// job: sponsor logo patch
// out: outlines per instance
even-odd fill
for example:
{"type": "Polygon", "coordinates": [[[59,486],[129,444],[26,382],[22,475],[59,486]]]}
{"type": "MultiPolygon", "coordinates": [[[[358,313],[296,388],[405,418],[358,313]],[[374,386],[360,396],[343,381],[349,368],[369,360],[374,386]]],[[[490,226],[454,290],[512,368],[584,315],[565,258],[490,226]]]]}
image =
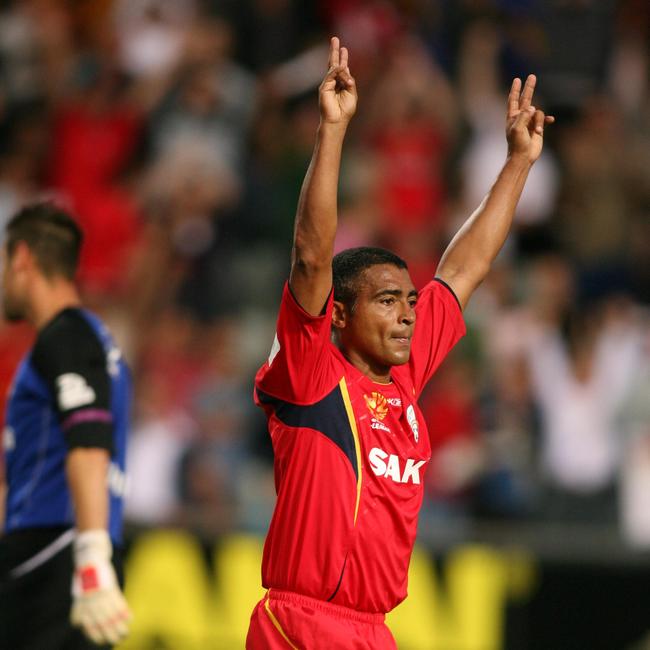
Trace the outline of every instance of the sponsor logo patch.
{"type": "Polygon", "coordinates": [[[64,411],[93,403],[96,398],[95,392],[91,386],[89,386],[85,378],[77,373],[66,373],[61,375],[55,380],[58,388],[58,397],[59,407],[64,411]]]}
{"type": "Polygon", "coordinates": [[[379,430],[383,431],[387,433],[391,433],[390,429],[384,424],[373,417],[371,420],[371,428],[375,430],[379,430]]]}
{"type": "Polygon", "coordinates": [[[400,458],[394,454],[389,454],[385,451],[377,447],[373,447],[369,453],[368,457],[372,470],[375,475],[390,479],[397,483],[412,483],[418,485],[420,484],[420,470],[426,461],[424,460],[416,461],[410,458],[406,459],[403,466],[400,458]]]}

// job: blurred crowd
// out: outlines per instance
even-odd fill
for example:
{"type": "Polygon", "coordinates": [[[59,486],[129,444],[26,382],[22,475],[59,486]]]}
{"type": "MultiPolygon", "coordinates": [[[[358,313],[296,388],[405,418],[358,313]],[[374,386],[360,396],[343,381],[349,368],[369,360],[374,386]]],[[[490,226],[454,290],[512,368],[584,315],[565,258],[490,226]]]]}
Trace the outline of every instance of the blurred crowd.
{"type": "MultiPolygon", "coordinates": [[[[234,529],[265,532],[274,497],[271,450],[263,417],[252,404],[252,377],[270,349],[282,286],[287,274],[296,201],[318,126],[317,88],[326,67],[328,36],[336,33],[348,47],[361,101],[345,143],[337,249],[366,244],[386,246],[407,259],[416,287],[428,282],[447,243],[489,189],[505,157],[504,100],[512,77],[538,74],[537,102],[558,121],[547,129],[545,150],[526,184],[511,237],[466,311],[468,334],[435,377],[423,399],[433,450],[424,515],[445,522],[456,518],[568,522],[616,526],[631,544],[650,547],[650,7],[645,0],[106,0],[17,0],[0,2],[0,228],[24,202],[51,198],[69,207],[85,229],[86,241],[79,277],[87,304],[108,320],[134,371],[136,394],[129,466],[132,483],[127,516],[134,525],[183,525],[209,539],[234,529]]],[[[0,324],[0,389],[4,393],[16,364],[34,335],[21,326],[0,324]]]]}

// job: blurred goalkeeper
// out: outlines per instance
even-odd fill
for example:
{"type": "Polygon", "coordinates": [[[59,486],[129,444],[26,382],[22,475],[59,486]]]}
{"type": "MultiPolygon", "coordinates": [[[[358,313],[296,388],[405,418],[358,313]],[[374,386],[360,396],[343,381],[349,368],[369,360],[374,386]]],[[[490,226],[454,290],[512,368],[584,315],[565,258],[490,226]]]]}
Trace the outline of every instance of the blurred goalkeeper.
{"type": "Polygon", "coordinates": [[[345,250],[333,257],[337,218],[337,188],[344,135],[357,103],[355,83],[348,66],[348,52],[335,37],[331,42],[329,68],[319,92],[321,120],[312,161],[302,188],[295,225],[291,271],[280,306],[275,340],[268,359],[256,375],[255,400],[265,410],[274,451],[277,501],[264,549],[261,579],[268,591],[252,613],[246,648],[250,650],[393,650],[396,645],[383,617],[406,597],[408,568],[423,494],[423,476],[431,456],[429,437],[416,400],[442,360],[465,331],[461,310],[486,274],[504,242],[529,171],[542,150],[544,125],[554,121],[531,104],[536,77],[512,81],[506,116],[508,156],[489,194],[448,245],[433,279],[418,292],[413,285],[405,262],[389,251],[367,247],[345,250]]]}
{"type": "Polygon", "coordinates": [[[9,395],[3,440],[5,457],[6,491],[4,535],[0,539],[0,647],[15,650],[77,650],[111,646],[126,636],[131,615],[120,588],[118,578],[127,428],[131,388],[129,371],[102,321],[82,307],[74,279],[83,235],[73,219],[53,204],[44,203],[27,206],[8,222],[2,256],[2,291],[4,314],[9,321],[27,321],[38,331],[35,343],[17,369],[9,395]]]}

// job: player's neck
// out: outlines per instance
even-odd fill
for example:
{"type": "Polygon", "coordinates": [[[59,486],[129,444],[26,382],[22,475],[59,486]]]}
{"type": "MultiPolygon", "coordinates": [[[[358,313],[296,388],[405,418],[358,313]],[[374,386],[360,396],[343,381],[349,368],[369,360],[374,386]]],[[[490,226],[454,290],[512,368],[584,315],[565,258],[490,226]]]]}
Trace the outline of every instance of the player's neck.
{"type": "Polygon", "coordinates": [[[376,364],[360,355],[353,350],[340,349],[348,361],[362,373],[374,382],[381,384],[391,384],[391,366],[386,366],[382,364],[376,364]]]}
{"type": "Polygon", "coordinates": [[[27,319],[37,330],[41,329],[60,312],[67,308],[80,306],[81,302],[78,292],[74,284],[65,278],[40,278],[33,286],[30,304],[30,308],[27,319]]]}

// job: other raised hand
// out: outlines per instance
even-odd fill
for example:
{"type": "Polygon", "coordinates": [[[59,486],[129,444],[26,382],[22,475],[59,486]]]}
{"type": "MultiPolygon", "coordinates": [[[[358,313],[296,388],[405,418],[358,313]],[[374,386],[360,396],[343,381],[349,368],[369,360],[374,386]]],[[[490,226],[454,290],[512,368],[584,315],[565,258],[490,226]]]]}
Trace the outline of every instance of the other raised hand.
{"type": "Polygon", "coordinates": [[[513,80],[508,98],[506,122],[506,135],[508,143],[508,156],[523,156],[530,163],[534,163],[540,156],[543,146],[544,127],[556,121],[553,116],[547,116],[542,110],[538,109],[532,104],[533,96],[537,80],[535,75],[531,74],[527,78],[522,91],[522,83],[518,77],[513,80]]]}
{"type": "Polygon", "coordinates": [[[333,37],[330,42],[328,70],[319,88],[319,104],[322,123],[346,125],[355,113],[357,104],[357,94],[355,81],[350,72],[348,64],[349,54],[346,47],[341,47],[338,37],[333,37]]]}

